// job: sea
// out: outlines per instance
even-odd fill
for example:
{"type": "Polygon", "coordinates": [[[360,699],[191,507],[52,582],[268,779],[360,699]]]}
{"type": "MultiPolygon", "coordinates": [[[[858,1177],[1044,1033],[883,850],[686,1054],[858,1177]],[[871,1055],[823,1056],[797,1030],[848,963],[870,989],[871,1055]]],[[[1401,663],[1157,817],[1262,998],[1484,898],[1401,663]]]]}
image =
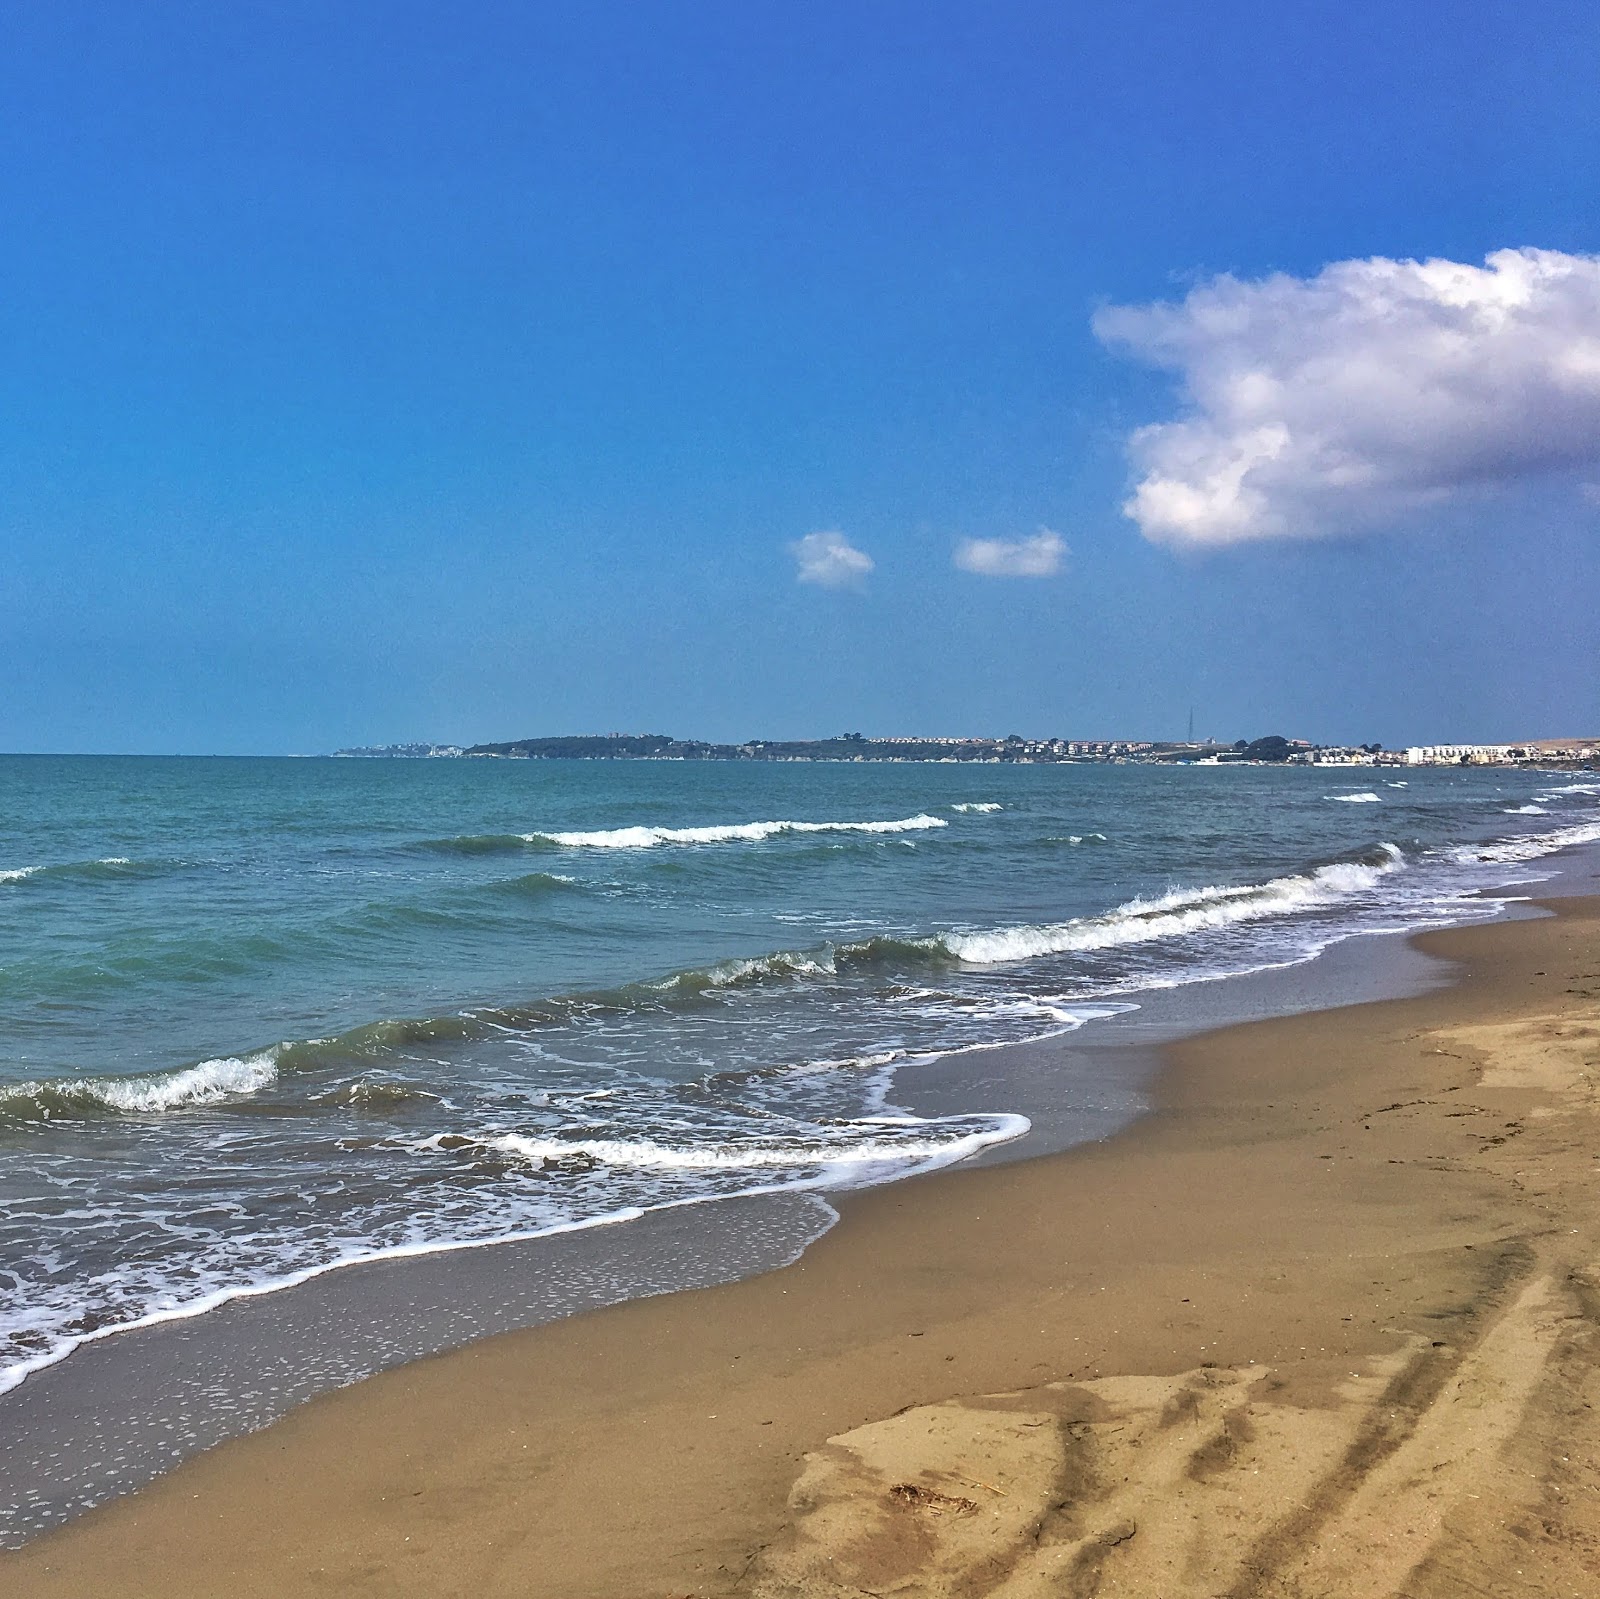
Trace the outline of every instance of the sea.
{"type": "Polygon", "coordinates": [[[0,1395],[113,1333],[190,1318],[366,1263],[630,1225],[730,1196],[833,1192],[937,1169],[1020,1138],[1030,1125],[990,1072],[984,1102],[939,1115],[908,1111],[919,1070],[959,1075],[964,1053],[1107,1027],[1157,996],[1308,961],[1341,940],[1499,915],[1485,891],[1538,881],[1562,848],[1600,840],[1600,783],[1591,774],[1462,768],[8,757],[0,760],[0,1395]]]}

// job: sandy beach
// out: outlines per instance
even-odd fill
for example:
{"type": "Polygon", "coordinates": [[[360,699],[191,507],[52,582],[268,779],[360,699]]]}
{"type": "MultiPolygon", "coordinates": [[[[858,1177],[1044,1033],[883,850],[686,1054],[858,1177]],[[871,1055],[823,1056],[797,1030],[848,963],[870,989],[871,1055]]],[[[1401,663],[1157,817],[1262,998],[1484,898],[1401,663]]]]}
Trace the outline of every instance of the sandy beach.
{"type": "Polygon", "coordinates": [[[536,1595],[554,1599],[658,1599],[686,1595],[1295,1595],[1592,1594],[1600,1565],[1600,1224],[1593,1189],[1600,1166],[1600,899],[1563,899],[1543,918],[1425,935],[1421,948],[1462,965],[1457,985],[1420,997],[1239,1026],[1171,1046],[1147,1116],[1110,1140],[1061,1155],[916,1179],[846,1199],[840,1224],[791,1268],[728,1286],[631,1303],[425,1360],[328,1396],[0,1559],[0,1596],[536,1595]]]}

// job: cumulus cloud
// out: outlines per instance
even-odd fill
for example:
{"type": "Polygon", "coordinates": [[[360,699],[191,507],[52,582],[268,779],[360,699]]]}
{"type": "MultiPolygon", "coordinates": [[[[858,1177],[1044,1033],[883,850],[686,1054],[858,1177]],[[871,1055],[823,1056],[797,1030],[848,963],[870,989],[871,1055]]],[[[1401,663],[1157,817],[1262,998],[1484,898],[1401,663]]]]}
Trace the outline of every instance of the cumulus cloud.
{"type": "Polygon", "coordinates": [[[876,562],[863,551],[853,546],[840,531],[827,530],[810,533],[790,544],[789,549],[797,561],[797,581],[834,588],[859,585],[874,568],[876,562]]]}
{"type": "Polygon", "coordinates": [[[1047,528],[1041,528],[1036,535],[1015,539],[966,539],[959,544],[953,556],[955,567],[982,576],[1032,578],[1050,577],[1060,571],[1066,554],[1066,542],[1060,535],[1047,528]]]}
{"type": "Polygon", "coordinates": [[[1178,420],[1140,428],[1127,444],[1139,479],[1123,509],[1150,540],[1188,548],[1352,531],[1394,520],[1467,491],[1600,464],[1600,257],[1518,248],[1491,253],[1484,265],[1380,258],[1335,262],[1310,279],[1278,275],[1254,282],[1222,276],[1196,288],[1181,302],[1107,308],[1094,319],[1099,339],[1180,376],[1185,408],[1178,420]]]}

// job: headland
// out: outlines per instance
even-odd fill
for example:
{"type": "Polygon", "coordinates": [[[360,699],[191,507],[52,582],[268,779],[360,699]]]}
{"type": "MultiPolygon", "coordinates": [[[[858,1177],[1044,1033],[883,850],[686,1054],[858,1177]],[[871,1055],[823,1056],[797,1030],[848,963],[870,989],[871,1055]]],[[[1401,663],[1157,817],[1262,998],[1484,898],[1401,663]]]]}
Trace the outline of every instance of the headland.
{"type": "Polygon", "coordinates": [[[527,738],[470,745],[417,743],[345,748],[334,753],[341,758],[463,758],[533,760],[603,760],[996,764],[1067,764],[1085,762],[1224,765],[1410,766],[1501,765],[1556,770],[1586,769],[1600,760],[1600,738],[1541,739],[1495,744],[1451,743],[1386,750],[1380,743],[1353,745],[1326,744],[1275,734],[1223,743],[1213,739],[1166,741],[1132,738],[1086,738],[1005,736],[935,737],[901,736],[869,737],[859,733],[805,740],[752,739],[737,744],[678,738],[661,733],[611,734],[527,738]]]}

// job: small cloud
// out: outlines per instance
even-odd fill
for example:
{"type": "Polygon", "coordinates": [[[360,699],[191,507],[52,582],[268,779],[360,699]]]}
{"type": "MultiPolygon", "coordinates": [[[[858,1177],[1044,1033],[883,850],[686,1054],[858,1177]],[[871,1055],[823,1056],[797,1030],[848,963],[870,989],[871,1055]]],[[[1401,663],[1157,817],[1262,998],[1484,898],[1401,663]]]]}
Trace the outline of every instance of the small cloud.
{"type": "Polygon", "coordinates": [[[953,556],[954,565],[964,571],[982,576],[999,577],[1038,578],[1053,576],[1061,570],[1067,550],[1065,539],[1048,528],[1041,528],[1036,535],[1017,539],[966,539],[959,544],[953,556]]]}
{"type": "Polygon", "coordinates": [[[788,548],[797,561],[797,581],[833,588],[860,586],[875,566],[873,559],[863,551],[853,546],[843,534],[835,529],[811,533],[791,543],[788,548]]]}
{"type": "Polygon", "coordinates": [[[1188,548],[1323,535],[1381,525],[1474,491],[1600,466],[1600,257],[1528,248],[1496,251],[1482,264],[1377,258],[1333,262],[1308,279],[1282,274],[1251,282],[1224,276],[1196,285],[1181,302],[1105,308],[1094,320],[1098,338],[1178,377],[1182,406],[1179,418],[1139,428],[1127,442],[1138,481],[1122,510],[1155,542],[1188,548]]]}

